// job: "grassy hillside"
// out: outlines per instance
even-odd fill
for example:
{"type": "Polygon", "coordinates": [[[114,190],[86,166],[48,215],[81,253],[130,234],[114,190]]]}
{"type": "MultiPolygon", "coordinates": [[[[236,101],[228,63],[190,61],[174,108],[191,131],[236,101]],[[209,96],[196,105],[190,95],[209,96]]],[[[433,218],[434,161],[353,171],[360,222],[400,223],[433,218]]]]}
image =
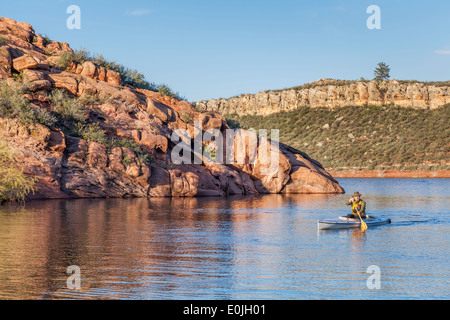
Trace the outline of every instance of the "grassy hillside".
{"type": "Polygon", "coordinates": [[[385,169],[410,170],[422,169],[429,170],[450,170],[450,104],[436,110],[403,108],[392,106],[374,106],[358,107],[350,106],[333,110],[326,108],[313,109],[305,107],[291,112],[284,112],[267,116],[248,116],[226,115],[230,127],[241,127],[247,129],[280,129],[280,142],[290,145],[306,153],[323,164],[327,169],[335,171],[353,169],[362,170],[385,169]]]}

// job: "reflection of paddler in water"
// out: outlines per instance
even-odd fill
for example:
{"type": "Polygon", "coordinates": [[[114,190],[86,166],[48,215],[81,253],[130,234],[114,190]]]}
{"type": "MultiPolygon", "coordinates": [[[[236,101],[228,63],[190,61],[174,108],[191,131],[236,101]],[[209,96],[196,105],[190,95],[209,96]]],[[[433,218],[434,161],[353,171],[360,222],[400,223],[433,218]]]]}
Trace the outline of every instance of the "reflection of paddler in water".
{"type": "Polygon", "coordinates": [[[355,219],[359,219],[359,215],[363,219],[367,218],[366,213],[366,202],[360,198],[363,195],[358,192],[355,192],[353,196],[346,204],[347,205],[351,205],[352,207],[352,213],[347,215],[347,218],[355,219]]]}
{"type": "Polygon", "coordinates": [[[366,244],[367,238],[367,234],[364,232],[360,232],[362,231],[359,228],[351,230],[351,237],[349,238],[350,242],[349,248],[350,252],[355,253],[357,253],[357,255],[351,257],[351,259],[355,259],[358,261],[363,258],[358,254],[365,252],[364,248],[366,244]]]}
{"type": "Polygon", "coordinates": [[[352,232],[352,244],[355,245],[359,244],[367,239],[366,233],[365,232],[361,232],[360,229],[353,229],[352,232]]]}

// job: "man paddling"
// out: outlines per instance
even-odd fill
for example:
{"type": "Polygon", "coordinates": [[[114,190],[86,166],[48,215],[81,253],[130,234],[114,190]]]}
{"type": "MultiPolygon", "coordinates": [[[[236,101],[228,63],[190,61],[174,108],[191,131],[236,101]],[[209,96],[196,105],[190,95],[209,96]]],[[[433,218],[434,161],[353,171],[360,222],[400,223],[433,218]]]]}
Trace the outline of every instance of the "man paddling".
{"type": "Polygon", "coordinates": [[[351,205],[352,207],[352,214],[347,215],[347,218],[358,219],[359,219],[359,214],[364,220],[366,217],[366,202],[360,198],[363,195],[358,192],[355,192],[353,196],[346,204],[347,205],[351,205]]]}

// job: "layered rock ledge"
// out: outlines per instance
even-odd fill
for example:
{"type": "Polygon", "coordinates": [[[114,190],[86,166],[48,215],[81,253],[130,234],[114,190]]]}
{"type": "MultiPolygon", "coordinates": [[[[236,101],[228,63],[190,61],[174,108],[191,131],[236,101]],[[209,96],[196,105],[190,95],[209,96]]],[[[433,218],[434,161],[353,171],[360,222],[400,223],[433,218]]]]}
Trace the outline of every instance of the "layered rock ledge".
{"type": "Polygon", "coordinates": [[[336,108],[348,106],[383,105],[393,105],[414,108],[438,108],[450,102],[450,86],[448,82],[429,84],[420,82],[395,80],[378,82],[374,81],[352,81],[328,79],[322,79],[297,88],[273,91],[265,91],[252,95],[248,94],[226,99],[222,98],[196,102],[195,105],[197,109],[202,110],[218,112],[225,115],[235,114],[240,115],[266,115],[286,111],[291,111],[303,107],[317,108],[319,107],[336,108]]]}

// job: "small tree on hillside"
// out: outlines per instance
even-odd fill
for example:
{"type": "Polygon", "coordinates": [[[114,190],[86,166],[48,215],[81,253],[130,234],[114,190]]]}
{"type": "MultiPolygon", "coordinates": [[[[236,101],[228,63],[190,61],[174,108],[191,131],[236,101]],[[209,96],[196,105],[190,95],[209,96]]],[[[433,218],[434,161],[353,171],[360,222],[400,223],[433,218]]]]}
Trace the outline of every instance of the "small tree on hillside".
{"type": "Polygon", "coordinates": [[[386,63],[382,62],[380,62],[374,72],[375,77],[374,80],[379,81],[388,80],[390,77],[390,68],[386,63]]]}

